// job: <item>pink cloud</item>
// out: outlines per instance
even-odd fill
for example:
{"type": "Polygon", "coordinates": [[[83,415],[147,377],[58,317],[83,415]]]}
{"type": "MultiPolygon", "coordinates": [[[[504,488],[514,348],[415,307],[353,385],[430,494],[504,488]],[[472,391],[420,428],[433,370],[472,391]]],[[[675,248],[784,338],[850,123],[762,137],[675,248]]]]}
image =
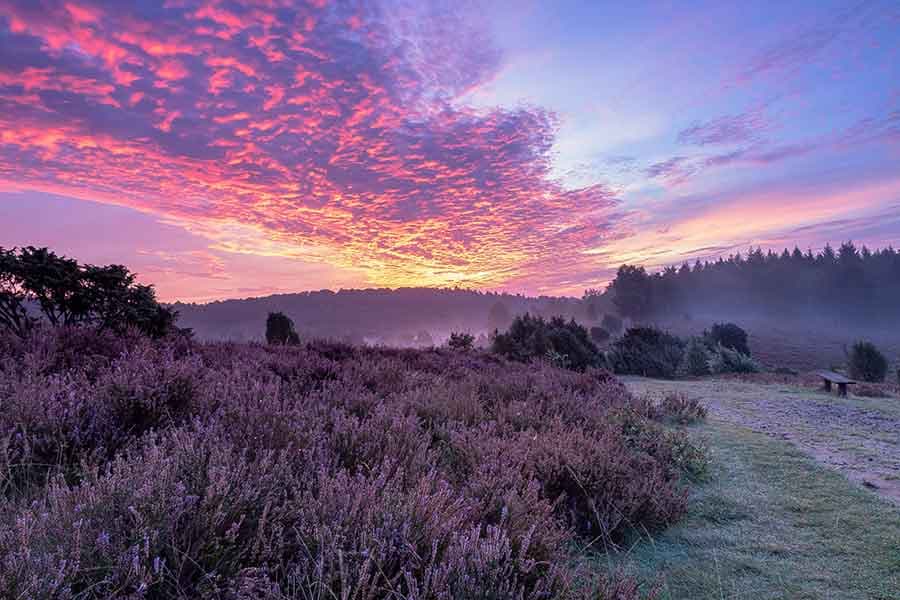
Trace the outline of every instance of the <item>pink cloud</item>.
{"type": "Polygon", "coordinates": [[[230,2],[172,1],[149,17],[130,5],[114,11],[99,11],[100,3],[81,0],[75,12],[48,3],[37,10],[25,3],[0,0],[9,18],[2,25],[22,60],[0,62],[0,182],[126,205],[164,217],[209,237],[216,246],[238,252],[317,257],[339,268],[363,269],[376,284],[497,285],[569,276],[593,262],[586,251],[612,235],[614,193],[600,184],[570,191],[551,175],[552,149],[558,125],[554,114],[536,108],[473,110],[453,101],[498,71],[498,55],[485,38],[476,12],[433,13],[415,6],[249,0],[230,2]],[[27,90],[19,82],[29,68],[35,73],[27,90]]]}

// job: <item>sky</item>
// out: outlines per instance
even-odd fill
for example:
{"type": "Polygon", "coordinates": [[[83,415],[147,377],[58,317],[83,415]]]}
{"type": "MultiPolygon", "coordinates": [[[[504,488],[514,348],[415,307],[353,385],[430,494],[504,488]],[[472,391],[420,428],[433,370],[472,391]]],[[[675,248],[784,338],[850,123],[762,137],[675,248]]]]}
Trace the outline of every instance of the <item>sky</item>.
{"type": "Polygon", "coordinates": [[[0,246],[41,245],[92,264],[125,263],[166,300],[200,301],[326,288],[432,286],[571,295],[608,283],[621,263],[661,266],[746,251],[749,246],[818,248],[848,240],[878,248],[900,242],[900,3],[895,1],[671,2],[291,0],[0,0],[0,246]]]}

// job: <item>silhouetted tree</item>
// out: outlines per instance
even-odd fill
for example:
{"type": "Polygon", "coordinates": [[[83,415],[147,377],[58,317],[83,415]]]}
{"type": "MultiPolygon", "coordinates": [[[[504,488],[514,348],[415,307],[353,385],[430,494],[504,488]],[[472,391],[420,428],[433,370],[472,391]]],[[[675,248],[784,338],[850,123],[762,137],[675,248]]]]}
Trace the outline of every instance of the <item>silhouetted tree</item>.
{"type": "Polygon", "coordinates": [[[610,286],[613,293],[613,301],[621,315],[639,320],[648,315],[650,311],[652,301],[650,279],[644,268],[627,265],[619,267],[616,278],[610,286]]]}
{"type": "Polygon", "coordinates": [[[284,314],[280,312],[270,312],[266,322],[266,339],[269,344],[295,344],[299,343],[299,337],[294,328],[294,324],[292,320],[284,314]]]}
{"type": "Polygon", "coordinates": [[[152,286],[136,284],[135,275],[122,265],[97,266],[80,264],[76,261],[56,254],[46,248],[25,247],[18,250],[0,249],[0,325],[22,336],[32,325],[43,319],[52,326],[91,326],[101,330],[123,331],[131,327],[151,336],[160,337],[176,330],[177,312],[159,304],[152,286]],[[28,306],[34,307],[36,314],[30,314],[28,306]]]}
{"type": "Polygon", "coordinates": [[[29,315],[25,305],[28,299],[28,293],[25,288],[21,264],[15,251],[0,248],[0,325],[20,336],[25,336],[35,319],[29,315]]]}

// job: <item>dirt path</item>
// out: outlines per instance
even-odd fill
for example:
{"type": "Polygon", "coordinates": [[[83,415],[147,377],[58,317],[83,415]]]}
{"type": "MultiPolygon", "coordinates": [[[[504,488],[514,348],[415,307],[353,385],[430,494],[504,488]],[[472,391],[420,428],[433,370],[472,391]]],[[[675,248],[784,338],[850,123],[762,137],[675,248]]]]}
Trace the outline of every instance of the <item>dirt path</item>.
{"type": "Polygon", "coordinates": [[[846,399],[827,394],[783,385],[749,383],[732,380],[714,379],[695,381],[663,381],[625,376],[624,381],[636,393],[658,395],[671,391],[681,391],[704,402],[710,410],[710,418],[733,423],[752,430],[789,441],[821,463],[842,473],[851,480],[900,504],[900,400],[893,398],[878,399],[851,397],[846,399]]]}

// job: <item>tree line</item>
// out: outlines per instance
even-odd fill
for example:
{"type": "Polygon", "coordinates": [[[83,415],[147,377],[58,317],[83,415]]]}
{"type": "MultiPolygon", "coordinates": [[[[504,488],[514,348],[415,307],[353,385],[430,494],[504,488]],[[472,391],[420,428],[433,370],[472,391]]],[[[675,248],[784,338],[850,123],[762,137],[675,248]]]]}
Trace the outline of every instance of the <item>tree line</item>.
{"type": "Polygon", "coordinates": [[[671,266],[658,273],[648,273],[644,267],[629,265],[621,266],[609,288],[619,313],[638,321],[658,317],[689,315],[693,313],[722,314],[738,314],[799,318],[810,316],[836,317],[855,324],[869,324],[898,320],[900,311],[900,253],[891,247],[872,251],[866,247],[858,248],[851,242],[845,242],[836,251],[828,244],[819,254],[797,248],[779,253],[751,248],[746,256],[739,253],[716,261],[696,262],[693,267],[686,263],[679,268],[671,266]]]}

